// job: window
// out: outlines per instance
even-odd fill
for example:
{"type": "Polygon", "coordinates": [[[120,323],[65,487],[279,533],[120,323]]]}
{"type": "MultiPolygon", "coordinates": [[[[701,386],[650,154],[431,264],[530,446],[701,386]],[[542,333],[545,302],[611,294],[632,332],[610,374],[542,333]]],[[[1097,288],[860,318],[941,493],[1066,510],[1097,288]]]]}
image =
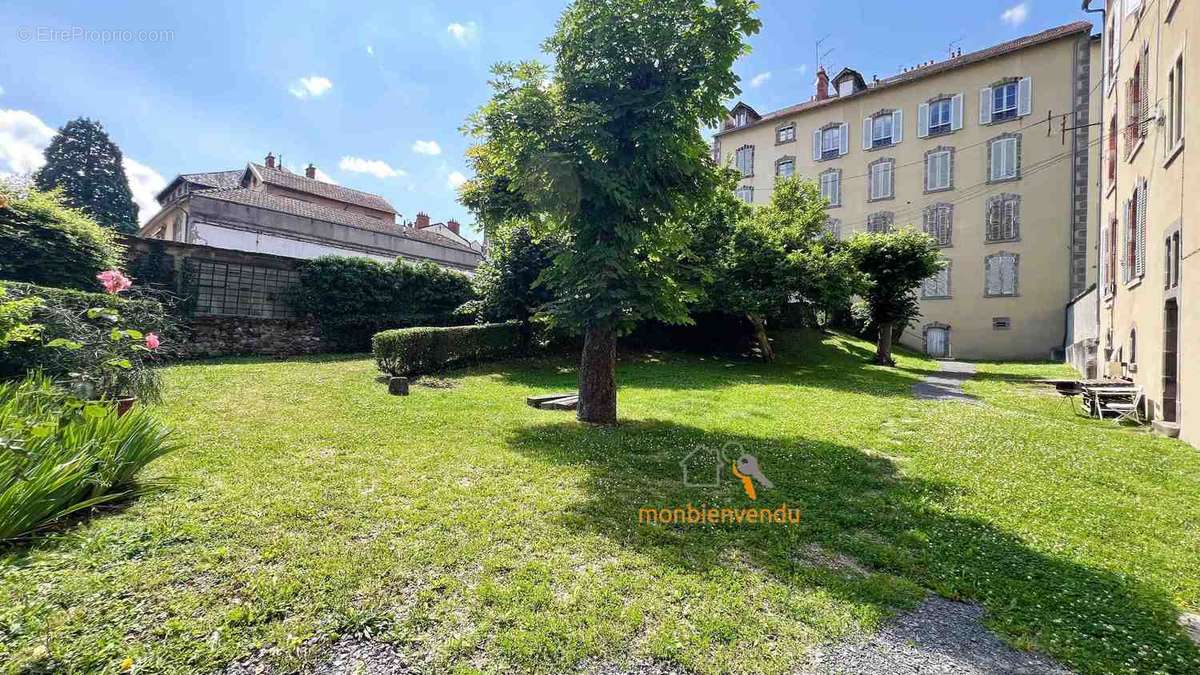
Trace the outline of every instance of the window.
{"type": "Polygon", "coordinates": [[[754,190],[752,186],[740,186],[735,189],[735,196],[747,203],[753,203],[753,192],[754,190]]]}
{"type": "Polygon", "coordinates": [[[720,146],[719,139],[714,139],[713,141],[711,150],[713,163],[720,165],[721,159],[721,150],[720,146]]]}
{"type": "Polygon", "coordinates": [[[925,207],[923,214],[923,231],[935,239],[940,246],[946,247],[951,246],[952,238],[953,205],[942,203],[925,207]]]}
{"type": "Polygon", "coordinates": [[[835,240],[841,240],[841,221],[838,219],[831,218],[826,220],[825,232],[835,240]]]}
{"type": "Polygon", "coordinates": [[[749,120],[748,116],[748,112],[745,110],[739,110],[735,115],[735,126],[739,127],[746,126],[749,120]]]}
{"type": "Polygon", "coordinates": [[[1016,135],[1005,135],[990,141],[988,148],[989,174],[989,182],[995,182],[1009,180],[1014,180],[1020,177],[1020,137],[1016,135]]]}
{"type": "Polygon", "coordinates": [[[883,233],[891,231],[894,220],[894,214],[891,212],[877,212],[868,216],[866,225],[868,232],[879,233],[883,233]]]}
{"type": "Polygon", "coordinates": [[[893,117],[889,114],[875,116],[872,120],[872,147],[878,147],[887,146],[892,144],[893,123],[893,117]]]}
{"type": "Polygon", "coordinates": [[[1029,115],[1032,107],[1032,80],[1028,77],[1003,80],[980,90],[980,124],[991,124],[1029,115]]]}
{"type": "Polygon", "coordinates": [[[992,121],[1010,119],[1016,117],[1018,112],[1018,86],[1016,82],[1010,82],[992,88],[993,103],[992,108],[992,121]]]}
{"type": "Polygon", "coordinates": [[[1184,107],[1184,70],[1183,55],[1179,54],[1168,76],[1168,94],[1166,128],[1168,137],[1167,150],[1172,151],[1182,142],[1184,131],[1183,121],[1184,107]]]}
{"type": "Polygon", "coordinates": [[[832,169],[821,173],[819,183],[821,196],[828,200],[830,207],[841,206],[841,169],[832,169]]]}
{"type": "Polygon", "coordinates": [[[1009,330],[1011,327],[1011,321],[1010,317],[992,317],[992,326],[993,330],[1009,330]]]}
{"type": "Polygon", "coordinates": [[[828,125],[814,132],[814,146],[813,159],[817,161],[835,159],[845,154],[847,150],[847,140],[848,128],[844,123],[837,123],[828,125]]]}
{"type": "Polygon", "coordinates": [[[921,295],[922,299],[934,299],[947,298],[951,297],[950,284],[950,269],[949,262],[946,262],[944,267],[933,275],[922,282],[921,295]]]}
{"type": "Polygon", "coordinates": [[[869,186],[868,201],[890,199],[894,197],[894,160],[886,158],[871,163],[869,170],[869,186]]]}
{"type": "Polygon", "coordinates": [[[743,146],[737,150],[735,160],[737,169],[743,177],[749,177],[754,175],[754,146],[743,146]]]}
{"type": "Polygon", "coordinates": [[[1111,296],[1115,290],[1117,262],[1119,222],[1114,215],[1102,236],[1102,244],[1105,248],[1103,256],[1102,283],[1105,296],[1111,296]]]}
{"type": "Polygon", "coordinates": [[[951,189],[953,185],[952,178],[953,150],[948,148],[937,148],[926,153],[925,191],[930,192],[951,189]]]}
{"type": "Polygon", "coordinates": [[[796,140],[796,128],[794,123],[776,128],[776,144],[781,144],[793,142],[796,140]]]}
{"type": "Polygon", "coordinates": [[[1001,194],[989,198],[986,204],[985,224],[986,228],[985,237],[986,242],[1007,241],[1018,239],[1020,234],[1020,196],[1013,194],[1001,194]]]}
{"type": "Polygon", "coordinates": [[[795,171],[795,158],[790,156],[786,156],[776,160],[776,176],[783,177],[790,177],[794,175],[795,171]]]}
{"type": "Polygon", "coordinates": [[[985,258],[985,297],[994,297],[1013,296],[1017,295],[1018,281],[1019,254],[1006,252],[999,252],[985,258]]]}
{"type": "Polygon", "coordinates": [[[1134,67],[1132,76],[1126,83],[1126,100],[1127,108],[1126,112],[1125,141],[1124,151],[1127,159],[1131,158],[1134,153],[1141,145],[1142,140],[1147,136],[1149,128],[1148,73],[1148,48],[1145,48],[1134,67]]]}
{"type": "Polygon", "coordinates": [[[963,97],[961,93],[952,95],[940,95],[918,106],[918,117],[917,132],[919,137],[926,137],[947,134],[962,128],[962,121],[963,97]]]}
{"type": "Polygon", "coordinates": [[[1174,288],[1178,287],[1180,282],[1181,260],[1181,232],[1175,231],[1170,238],[1170,252],[1168,262],[1168,271],[1170,282],[1170,288],[1174,288]]]}
{"type": "Polygon", "coordinates": [[[1136,326],[1130,329],[1129,340],[1129,358],[1128,363],[1131,365],[1137,365],[1137,335],[1136,326]]]}
{"type": "Polygon", "coordinates": [[[1118,117],[1115,110],[1110,121],[1108,143],[1108,179],[1110,188],[1115,187],[1117,168],[1118,138],[1118,117]]]}
{"type": "Polygon", "coordinates": [[[1145,273],[1146,221],[1148,182],[1143,179],[1136,184],[1133,196],[1125,202],[1123,209],[1125,224],[1123,228],[1122,253],[1123,281],[1128,284],[1140,280],[1145,273]]]}

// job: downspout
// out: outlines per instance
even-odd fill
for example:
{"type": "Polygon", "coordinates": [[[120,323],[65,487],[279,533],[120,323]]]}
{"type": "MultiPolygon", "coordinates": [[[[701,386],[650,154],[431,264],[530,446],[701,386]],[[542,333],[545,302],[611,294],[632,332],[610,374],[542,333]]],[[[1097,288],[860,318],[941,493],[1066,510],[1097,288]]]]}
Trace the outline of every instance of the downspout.
{"type": "Polygon", "coordinates": [[[1098,9],[1090,9],[1091,0],[1081,0],[1081,9],[1086,13],[1100,13],[1102,58],[1100,65],[1103,73],[1098,91],[1101,102],[1099,118],[1101,165],[1097,167],[1100,180],[1097,191],[1097,236],[1096,251],[1097,259],[1096,310],[1097,332],[1096,377],[1103,377],[1103,369],[1106,364],[1102,362],[1101,307],[1103,292],[1099,273],[1104,267],[1104,261],[1100,258],[1103,251],[1102,233],[1104,224],[1102,208],[1105,191],[1103,181],[1106,176],[1104,154],[1107,147],[1105,140],[1105,120],[1107,113],[1105,105],[1105,97],[1107,93],[1107,58],[1112,56],[1103,52],[1106,44],[1107,18],[1106,5],[1098,9]]]}

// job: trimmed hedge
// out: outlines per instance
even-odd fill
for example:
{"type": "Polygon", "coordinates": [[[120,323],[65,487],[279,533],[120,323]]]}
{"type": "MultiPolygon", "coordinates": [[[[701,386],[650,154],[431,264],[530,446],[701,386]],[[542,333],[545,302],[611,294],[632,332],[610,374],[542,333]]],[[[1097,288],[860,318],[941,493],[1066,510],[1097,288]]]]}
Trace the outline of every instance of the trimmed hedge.
{"type": "Polygon", "coordinates": [[[501,324],[488,324],[452,327],[423,327],[389,330],[375,334],[372,339],[372,352],[380,370],[391,375],[404,376],[423,374],[438,371],[449,365],[486,360],[511,354],[519,350],[521,343],[520,324],[510,322],[501,324]]]}
{"type": "Polygon", "coordinates": [[[64,323],[64,315],[83,316],[91,307],[107,307],[117,310],[122,318],[119,327],[157,333],[163,337],[163,349],[156,355],[160,357],[168,355],[181,339],[178,327],[166,314],[161,304],[157,301],[132,299],[101,293],[92,293],[65,289],[44,287],[26,283],[2,281],[6,294],[5,300],[18,300],[29,297],[42,298],[43,306],[34,310],[30,323],[43,325],[40,339],[29,343],[16,343],[0,351],[0,378],[19,376],[30,370],[39,369],[52,376],[62,376],[81,366],[72,361],[83,353],[45,347],[44,343],[59,337],[79,341],[91,339],[108,340],[107,327],[96,328],[95,335],[80,335],[73,332],[64,323]]]}
{"type": "Polygon", "coordinates": [[[323,340],[338,350],[359,351],[368,349],[373,334],[381,331],[408,327],[457,325],[469,322],[469,318],[455,314],[455,310],[473,297],[470,279],[465,274],[445,269],[429,262],[414,265],[400,260],[388,264],[362,258],[327,256],[305,262],[299,269],[299,284],[288,298],[298,315],[314,317],[319,323],[323,340]]]}
{"type": "Polygon", "coordinates": [[[0,279],[88,290],[101,290],[95,276],[98,272],[119,267],[123,250],[114,232],[99,225],[82,212],[66,206],[59,192],[43,192],[30,187],[22,193],[14,186],[0,182],[0,250],[5,251],[0,261],[0,279]]]}

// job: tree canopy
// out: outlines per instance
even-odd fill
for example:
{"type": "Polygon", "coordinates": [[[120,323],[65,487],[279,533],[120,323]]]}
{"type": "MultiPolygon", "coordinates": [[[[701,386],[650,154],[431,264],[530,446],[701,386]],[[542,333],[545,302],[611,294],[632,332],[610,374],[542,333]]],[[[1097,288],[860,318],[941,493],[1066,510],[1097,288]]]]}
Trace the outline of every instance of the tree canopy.
{"type": "Polygon", "coordinates": [[[124,169],[121,150],[109,137],[100,123],[83,117],[69,122],[60,129],[45,150],[46,164],[33,176],[37,187],[45,191],[60,188],[67,204],[82,210],[102,226],[124,233],[135,233],[138,229],[138,207],[134,201],[124,169]]]}
{"type": "Polygon", "coordinates": [[[615,344],[617,334],[643,319],[686,322],[688,294],[669,265],[686,243],[688,235],[678,216],[717,187],[700,126],[717,124],[726,114],[722,101],[739,93],[732,62],[747,50],[745,38],[759,29],[751,0],[576,0],[564,13],[544,49],[556,59],[553,73],[540,63],[500,64],[493,69],[493,98],[471,117],[465,129],[481,141],[467,152],[476,176],[464,186],[461,198],[490,233],[506,221],[523,220],[537,233],[555,233],[565,244],[544,277],[555,295],[547,310],[558,321],[581,330],[585,337],[580,373],[580,420],[611,423],[616,419],[615,344]]]}
{"type": "Polygon", "coordinates": [[[886,233],[857,233],[848,242],[848,249],[863,277],[859,293],[868,305],[871,319],[879,328],[875,361],[884,365],[893,365],[891,346],[895,323],[915,315],[916,300],[915,290],[922,282],[942,269],[943,265],[936,241],[927,234],[911,229],[903,229],[886,233]]]}

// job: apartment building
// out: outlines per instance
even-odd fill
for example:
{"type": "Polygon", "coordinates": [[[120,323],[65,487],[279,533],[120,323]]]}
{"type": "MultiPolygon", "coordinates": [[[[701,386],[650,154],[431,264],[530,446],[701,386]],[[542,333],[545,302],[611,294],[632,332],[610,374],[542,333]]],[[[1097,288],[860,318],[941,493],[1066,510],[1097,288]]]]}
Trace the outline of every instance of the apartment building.
{"type": "Polygon", "coordinates": [[[1187,185],[1200,189],[1198,178],[1187,179],[1185,137],[1200,142],[1200,116],[1193,112],[1200,103],[1195,76],[1200,40],[1200,11],[1195,0],[1108,0],[1104,8],[1103,107],[1106,140],[1104,152],[1101,205],[1099,303],[1100,353],[1106,376],[1129,378],[1145,390],[1145,411],[1165,431],[1178,434],[1193,445],[1200,445],[1200,281],[1200,244],[1196,234],[1200,211],[1196,202],[1186,202],[1187,185]]]}
{"type": "Polygon", "coordinates": [[[829,227],[837,236],[909,226],[925,230],[938,240],[948,265],[920,289],[921,320],[901,336],[902,343],[938,357],[983,358],[1048,358],[1061,352],[1064,341],[1064,307],[1095,280],[1096,253],[1088,238],[1096,232],[1095,192],[1089,177],[1098,158],[1099,130],[1088,125],[1099,109],[1092,82],[1100,64],[1099,41],[1090,37],[1091,23],[1077,22],[907,70],[888,79],[867,81],[859,72],[845,67],[831,79],[823,68],[818,71],[815,95],[809,100],[765,115],[739,102],[714,138],[714,159],[741,172],[737,194],[748,203],[767,203],[777,177],[797,174],[817,181],[828,203],[829,227]]]}

